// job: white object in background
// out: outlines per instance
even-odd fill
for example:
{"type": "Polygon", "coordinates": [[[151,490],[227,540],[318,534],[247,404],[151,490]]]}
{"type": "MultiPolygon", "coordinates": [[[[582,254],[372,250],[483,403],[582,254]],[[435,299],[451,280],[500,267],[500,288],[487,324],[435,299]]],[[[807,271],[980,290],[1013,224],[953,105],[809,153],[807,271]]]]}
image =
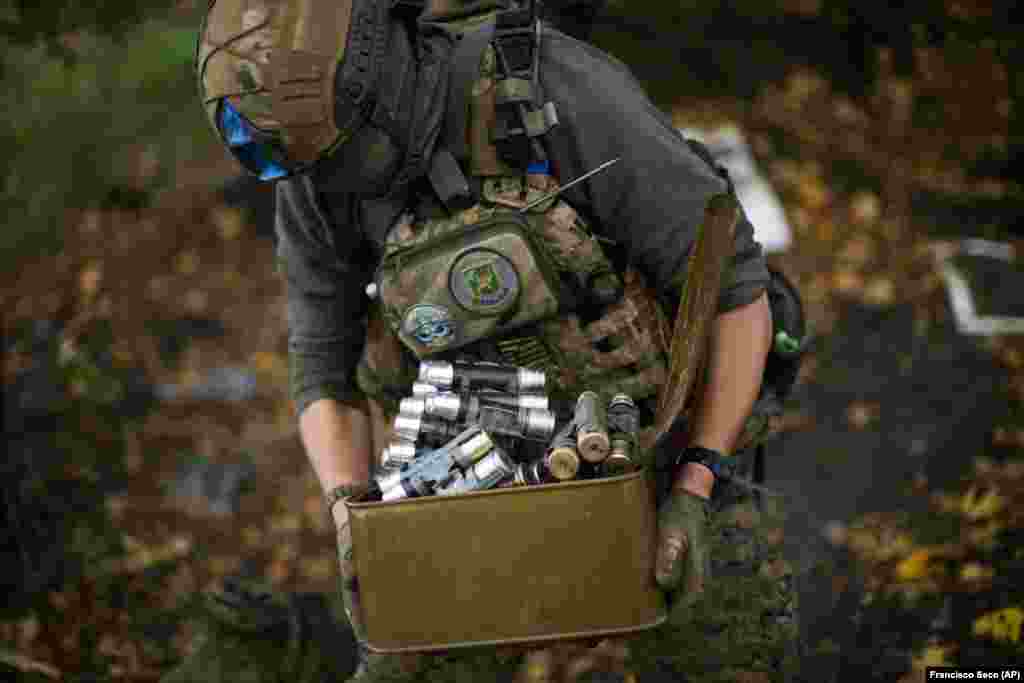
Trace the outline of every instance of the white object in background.
{"type": "Polygon", "coordinates": [[[941,270],[947,289],[958,328],[962,334],[991,336],[996,335],[1024,334],[1024,318],[1000,316],[981,316],[977,315],[969,285],[958,269],[949,261],[942,265],[941,270]]]}
{"type": "Polygon", "coordinates": [[[734,125],[727,125],[713,130],[704,130],[685,128],[679,130],[683,135],[706,145],[713,158],[728,171],[735,187],[738,199],[754,228],[755,238],[768,253],[786,252],[792,241],[792,232],[780,199],[767,181],[758,171],[753,157],[740,129],[734,125]]]}

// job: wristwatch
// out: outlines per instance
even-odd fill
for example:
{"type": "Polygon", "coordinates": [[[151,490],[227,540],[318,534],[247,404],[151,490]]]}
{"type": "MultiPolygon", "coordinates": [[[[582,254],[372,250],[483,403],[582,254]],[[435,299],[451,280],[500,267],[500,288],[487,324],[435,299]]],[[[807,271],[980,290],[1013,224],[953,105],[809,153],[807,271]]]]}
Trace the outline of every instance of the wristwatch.
{"type": "Polygon", "coordinates": [[[683,450],[677,457],[675,464],[677,466],[688,463],[697,463],[705,466],[713,473],[716,479],[731,477],[735,465],[732,456],[725,455],[715,450],[697,446],[690,446],[683,450]]]}

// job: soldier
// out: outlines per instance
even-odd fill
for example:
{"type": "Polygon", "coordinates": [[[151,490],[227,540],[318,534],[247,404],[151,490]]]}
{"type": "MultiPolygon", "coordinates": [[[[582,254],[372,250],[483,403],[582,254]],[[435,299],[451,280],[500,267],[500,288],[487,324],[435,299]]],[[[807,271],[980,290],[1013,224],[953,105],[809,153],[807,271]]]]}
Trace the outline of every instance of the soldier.
{"type": "MultiPolygon", "coordinates": [[[[543,368],[566,397],[588,389],[632,396],[649,426],[667,370],[665,329],[675,314],[690,252],[710,198],[730,191],[727,178],[656,109],[625,66],[599,50],[539,23],[529,7],[507,6],[498,0],[416,2],[253,0],[214,0],[201,33],[196,62],[203,104],[226,147],[244,167],[264,180],[277,180],[278,263],[287,283],[293,393],[303,442],[337,526],[346,612],[359,638],[359,596],[343,499],[370,479],[396,398],[409,392],[418,358],[491,360],[543,368]],[[502,232],[502,253],[482,246],[494,219],[516,215],[520,228],[502,232]],[[553,190],[615,158],[618,162],[557,197],[544,198],[553,190]],[[435,265],[457,249],[463,254],[449,271],[438,272],[435,265]]],[[[709,501],[727,499],[715,473],[728,464],[759,393],[773,332],[767,292],[770,276],[749,222],[742,216],[731,234],[732,252],[710,335],[704,396],[684,444],[671,458],[671,485],[659,507],[658,583],[673,596],[676,616],[686,611],[709,581],[709,501]]],[[[384,664],[364,656],[356,679],[369,681],[384,664]]]]}

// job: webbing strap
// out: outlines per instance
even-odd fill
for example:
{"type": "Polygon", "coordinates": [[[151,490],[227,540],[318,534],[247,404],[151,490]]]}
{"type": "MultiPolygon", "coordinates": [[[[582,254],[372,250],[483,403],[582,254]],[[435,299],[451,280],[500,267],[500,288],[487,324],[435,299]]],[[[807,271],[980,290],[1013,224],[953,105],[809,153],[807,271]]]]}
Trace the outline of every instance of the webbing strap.
{"type": "Polygon", "coordinates": [[[493,135],[495,144],[505,162],[524,170],[532,163],[543,163],[548,159],[539,139],[558,123],[553,106],[541,106],[539,89],[540,25],[530,8],[504,10],[498,14],[493,42],[498,70],[497,78],[496,123],[493,135]]]}
{"type": "Polygon", "coordinates": [[[479,77],[481,60],[484,50],[493,38],[495,27],[494,21],[489,21],[476,30],[465,34],[455,48],[452,58],[452,65],[448,96],[449,98],[445,128],[445,145],[457,160],[464,161],[471,157],[467,136],[470,113],[470,96],[474,84],[479,77]]]}

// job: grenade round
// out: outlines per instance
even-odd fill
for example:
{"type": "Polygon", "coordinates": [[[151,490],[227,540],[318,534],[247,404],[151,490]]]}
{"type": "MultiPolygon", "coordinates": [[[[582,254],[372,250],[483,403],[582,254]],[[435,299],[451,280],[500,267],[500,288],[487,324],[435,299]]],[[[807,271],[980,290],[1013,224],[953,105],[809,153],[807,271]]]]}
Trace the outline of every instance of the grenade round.
{"type": "Polygon", "coordinates": [[[408,397],[401,399],[399,406],[399,414],[414,417],[419,417],[426,414],[426,403],[427,399],[422,397],[408,397]]]}
{"type": "Polygon", "coordinates": [[[383,450],[381,457],[381,464],[385,467],[398,467],[412,461],[416,455],[416,447],[413,441],[399,440],[391,443],[383,450]]]}
{"type": "Polygon", "coordinates": [[[412,384],[411,392],[412,396],[419,398],[435,394],[441,391],[438,387],[433,385],[422,382],[416,382],[412,384]]]}
{"type": "Polygon", "coordinates": [[[574,479],[579,471],[580,463],[580,459],[576,449],[570,445],[552,449],[545,457],[543,461],[551,475],[555,480],[564,481],[574,479]]]}
{"type": "Polygon", "coordinates": [[[425,414],[447,420],[456,420],[464,417],[469,400],[463,398],[456,394],[448,392],[440,392],[433,395],[427,396],[422,399],[424,403],[425,414]]]}
{"type": "Polygon", "coordinates": [[[529,409],[525,408],[520,410],[525,424],[525,438],[538,441],[544,441],[550,438],[554,432],[556,424],[556,417],[554,413],[544,409],[529,409]]]}
{"type": "Polygon", "coordinates": [[[495,445],[489,434],[485,431],[477,429],[457,445],[451,447],[450,451],[455,464],[464,469],[481,459],[488,452],[495,449],[495,445]]]}
{"type": "Polygon", "coordinates": [[[415,441],[419,437],[423,421],[422,415],[407,415],[400,412],[395,418],[393,424],[394,435],[402,440],[415,441]]]}
{"type": "Polygon", "coordinates": [[[541,392],[545,389],[546,381],[546,376],[544,372],[527,368],[519,368],[517,376],[516,389],[517,393],[525,394],[541,392]]]}
{"type": "Polygon", "coordinates": [[[635,441],[639,423],[639,409],[631,397],[625,394],[616,394],[609,403],[607,410],[608,430],[613,434],[617,433],[628,434],[631,440],[635,441]]]}
{"type": "Polygon", "coordinates": [[[481,407],[479,413],[479,423],[483,428],[498,434],[516,437],[534,441],[545,441],[551,437],[555,426],[555,415],[549,411],[520,409],[503,406],[486,405],[481,407]]]}
{"type": "Polygon", "coordinates": [[[521,367],[482,362],[476,363],[433,361],[422,361],[419,370],[418,381],[436,386],[443,389],[449,389],[457,385],[463,390],[474,390],[485,388],[514,393],[535,393],[544,390],[546,378],[543,372],[521,367]]]}
{"type": "Polygon", "coordinates": [[[494,448],[491,452],[479,460],[466,470],[464,475],[456,475],[448,485],[438,491],[438,495],[452,495],[493,488],[503,481],[514,475],[516,468],[514,463],[498,448],[494,448]]]}
{"type": "Polygon", "coordinates": [[[600,462],[609,454],[610,444],[607,428],[607,419],[606,408],[597,393],[592,391],[586,391],[581,393],[577,401],[574,413],[574,421],[576,425],[576,445],[580,456],[589,462],[600,462]]]}
{"type": "Polygon", "coordinates": [[[539,459],[528,463],[521,464],[516,467],[512,477],[512,484],[519,486],[537,485],[551,482],[553,478],[548,470],[543,459],[539,459]]]}
{"type": "Polygon", "coordinates": [[[421,361],[418,376],[418,382],[428,384],[440,388],[448,389],[454,384],[454,367],[451,363],[442,361],[421,361]]]}
{"type": "Polygon", "coordinates": [[[542,410],[548,411],[550,408],[548,397],[542,394],[509,394],[493,392],[479,394],[479,399],[482,404],[500,405],[525,409],[542,410]]]}

